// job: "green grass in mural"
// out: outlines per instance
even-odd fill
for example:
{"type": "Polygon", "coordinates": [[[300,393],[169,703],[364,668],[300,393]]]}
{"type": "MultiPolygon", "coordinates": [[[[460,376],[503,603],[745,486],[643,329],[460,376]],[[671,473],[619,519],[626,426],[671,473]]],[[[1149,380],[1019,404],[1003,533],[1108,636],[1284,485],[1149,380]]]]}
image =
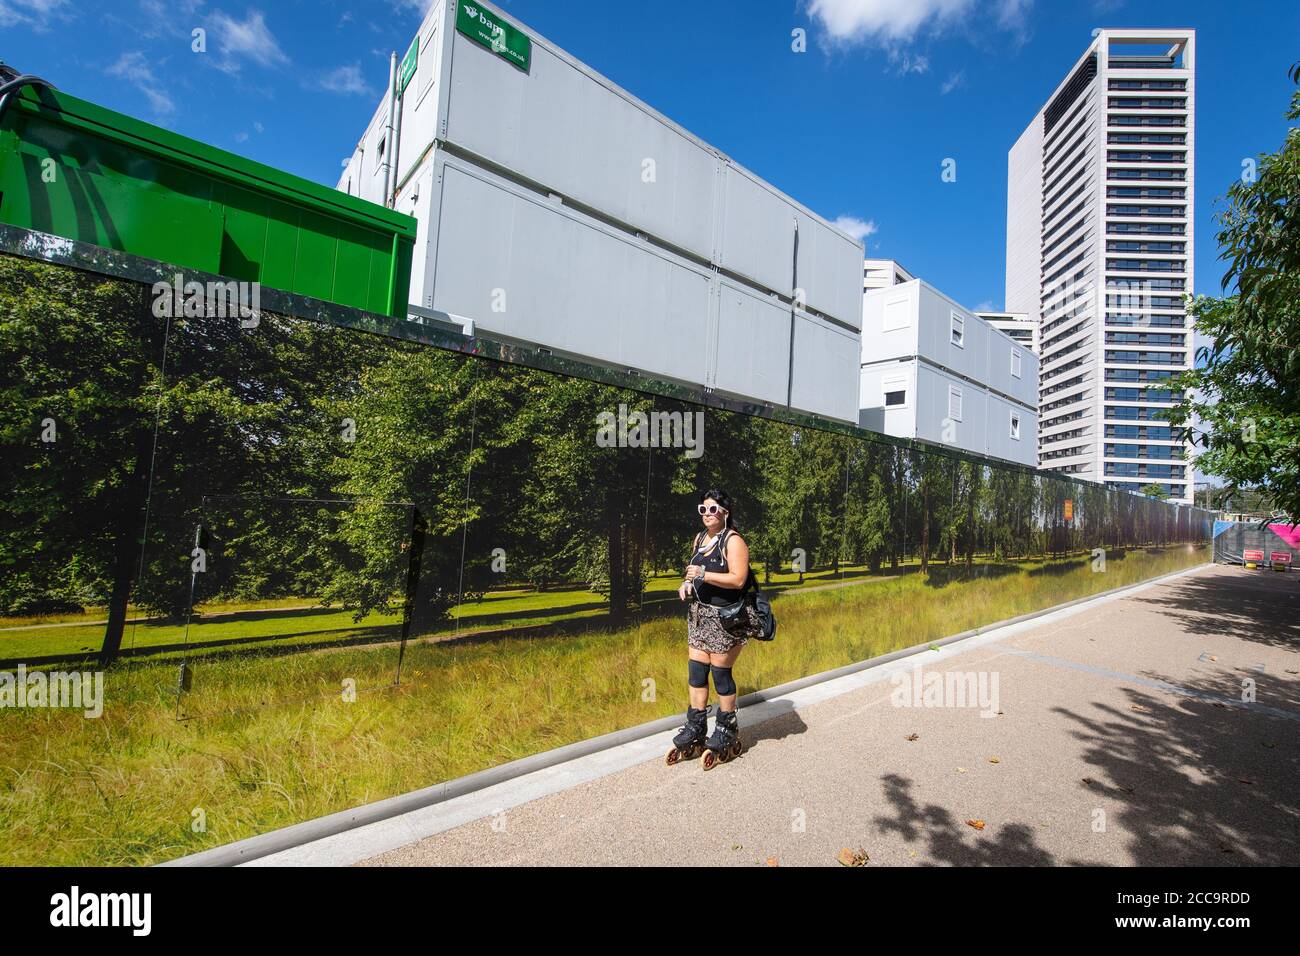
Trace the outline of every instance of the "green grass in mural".
{"type": "MultiPolygon", "coordinates": [[[[201,614],[189,623],[138,618],[127,625],[122,647],[129,654],[151,653],[178,654],[187,649],[255,649],[269,646],[375,643],[401,639],[401,613],[371,613],[358,622],[351,611],[321,607],[312,596],[263,601],[212,603],[199,608],[201,614]]],[[[581,585],[539,591],[521,586],[498,589],[453,608],[450,620],[420,632],[419,636],[457,635],[545,625],[563,621],[608,616],[608,600],[581,585]]],[[[29,661],[58,655],[96,654],[103,640],[103,608],[89,608],[85,614],[0,618],[0,661],[29,661]]],[[[862,577],[867,573],[866,567],[844,566],[839,574],[828,569],[800,576],[790,572],[774,574],[770,586],[775,590],[814,586],[862,577]]],[[[680,575],[657,575],[647,582],[643,602],[675,601],[680,575]]],[[[915,560],[899,570],[916,569],[915,560]]]]}
{"type": "MultiPolygon", "coordinates": [[[[109,670],[103,717],[88,721],[77,712],[43,709],[0,711],[0,864],[143,864],[157,862],[456,777],[579,740],[684,710],[684,624],[677,615],[645,619],[620,630],[600,629],[558,636],[507,636],[477,643],[423,642],[407,647],[401,687],[390,687],[396,656],[394,647],[358,647],[274,657],[230,657],[198,665],[185,709],[199,717],[175,720],[174,667],[140,660],[109,670]],[[361,691],[354,703],[344,703],[339,689],[350,677],[361,691]],[[655,681],[654,701],[642,700],[646,678],[655,681]],[[200,813],[207,828],[194,832],[200,813]]],[[[741,694],[1206,561],[1206,549],[1178,546],[1109,557],[1106,572],[1094,574],[1087,559],[987,566],[968,580],[940,566],[929,577],[913,574],[865,579],[858,585],[783,593],[774,604],[781,625],[776,642],[750,644],[735,670],[741,694]]]]}

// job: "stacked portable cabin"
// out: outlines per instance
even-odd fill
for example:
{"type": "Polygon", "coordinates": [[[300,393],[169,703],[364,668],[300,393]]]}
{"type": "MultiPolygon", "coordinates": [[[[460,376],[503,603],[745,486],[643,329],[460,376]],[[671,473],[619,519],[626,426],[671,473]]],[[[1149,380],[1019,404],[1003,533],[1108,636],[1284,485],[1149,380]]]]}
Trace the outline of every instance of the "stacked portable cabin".
{"type": "Polygon", "coordinates": [[[1035,468],[1038,464],[1037,408],[1039,368],[1037,355],[1003,331],[991,325],[921,279],[913,279],[864,292],[860,425],[873,431],[950,447],[1035,468]]]}
{"type": "Polygon", "coordinates": [[[482,334],[739,400],[856,422],[863,245],[549,42],[487,4],[461,0],[441,0],[431,8],[395,76],[400,99],[391,119],[386,97],[339,178],[338,189],[411,213],[419,222],[409,301],[482,334]]]}

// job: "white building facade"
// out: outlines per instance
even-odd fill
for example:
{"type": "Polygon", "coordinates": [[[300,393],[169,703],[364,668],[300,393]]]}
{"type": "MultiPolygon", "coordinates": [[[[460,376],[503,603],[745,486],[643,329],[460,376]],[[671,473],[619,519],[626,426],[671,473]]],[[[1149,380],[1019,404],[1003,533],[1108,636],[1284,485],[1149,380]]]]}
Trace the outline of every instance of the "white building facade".
{"type": "Polygon", "coordinates": [[[981,311],[974,313],[994,327],[1004,332],[1016,341],[1037,354],[1038,350],[1038,324],[1023,313],[981,311]]]}
{"type": "Polygon", "coordinates": [[[413,314],[499,340],[748,403],[788,408],[845,421],[856,421],[863,245],[492,4],[463,0],[432,2],[392,86],[400,95],[380,102],[341,174],[336,188],[412,215],[418,222],[410,292],[413,314]]]}
{"type": "Polygon", "coordinates": [[[923,281],[914,279],[866,291],[864,297],[859,425],[874,431],[1034,467],[1037,463],[1037,394],[1038,360],[1034,353],[923,281]]]}
{"type": "Polygon", "coordinates": [[[1039,407],[1039,467],[1133,491],[1154,483],[1179,502],[1192,502],[1193,472],[1190,444],[1157,415],[1179,397],[1161,383],[1173,373],[1190,368],[1195,347],[1183,296],[1193,290],[1195,88],[1195,32],[1189,29],[1167,30],[1107,29],[1100,32],[1008,153],[1006,304],[1007,313],[1023,313],[1036,330],[1041,367],[1039,407]]]}
{"type": "Polygon", "coordinates": [[[884,288],[917,278],[901,266],[895,259],[875,259],[869,258],[864,261],[863,276],[864,293],[873,289],[884,288]]]}

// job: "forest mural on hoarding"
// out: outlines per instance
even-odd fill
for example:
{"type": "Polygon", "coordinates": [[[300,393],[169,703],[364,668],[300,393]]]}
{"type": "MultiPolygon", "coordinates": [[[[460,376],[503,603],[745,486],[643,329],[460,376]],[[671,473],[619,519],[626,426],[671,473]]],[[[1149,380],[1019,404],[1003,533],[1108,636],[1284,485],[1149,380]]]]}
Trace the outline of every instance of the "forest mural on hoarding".
{"type": "MultiPolygon", "coordinates": [[[[353,621],[404,619],[412,636],[446,625],[458,608],[496,592],[579,588],[615,622],[643,607],[658,578],[678,578],[699,520],[694,505],[704,487],[726,488],[761,575],[978,574],[1008,561],[1209,540],[1207,513],[944,451],[717,409],[338,327],[264,313],[254,325],[230,319],[157,316],[150,287],[7,257],[0,259],[0,386],[5,502],[0,537],[0,617],[91,622],[101,637],[73,648],[112,661],[135,623],[192,621],[217,607],[318,605],[348,612],[353,621]]],[[[519,619],[550,619],[535,607],[519,619]]]]}

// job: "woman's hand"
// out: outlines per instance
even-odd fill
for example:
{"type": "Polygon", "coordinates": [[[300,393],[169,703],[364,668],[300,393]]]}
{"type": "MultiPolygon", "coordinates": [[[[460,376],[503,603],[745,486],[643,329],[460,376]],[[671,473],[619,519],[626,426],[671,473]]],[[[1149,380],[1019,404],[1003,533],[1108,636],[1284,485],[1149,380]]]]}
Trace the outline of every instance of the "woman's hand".
{"type": "Polygon", "coordinates": [[[678,592],[680,600],[684,601],[688,601],[688,586],[686,582],[682,582],[684,583],[679,587],[678,592]]]}
{"type": "Polygon", "coordinates": [[[686,567],[686,578],[689,580],[693,580],[703,574],[704,570],[703,566],[691,564],[686,567]]]}

